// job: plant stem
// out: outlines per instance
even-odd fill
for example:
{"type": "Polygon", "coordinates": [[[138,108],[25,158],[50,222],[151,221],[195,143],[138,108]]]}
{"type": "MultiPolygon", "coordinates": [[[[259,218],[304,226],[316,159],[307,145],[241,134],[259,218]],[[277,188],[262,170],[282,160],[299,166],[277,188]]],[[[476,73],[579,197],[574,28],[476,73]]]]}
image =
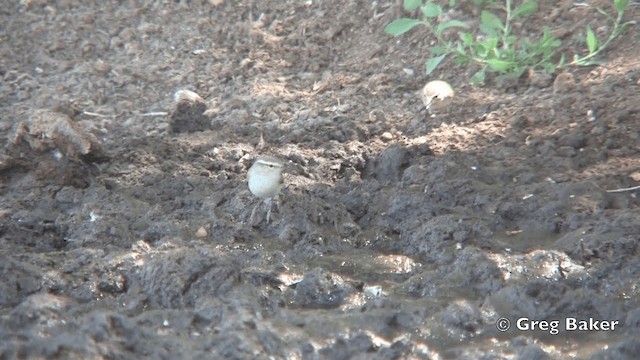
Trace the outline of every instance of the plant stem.
{"type": "Polygon", "coordinates": [[[504,50],[508,50],[510,45],[507,40],[507,38],[510,32],[511,10],[511,0],[506,0],[506,7],[505,9],[506,13],[505,22],[503,30],[501,37],[502,47],[504,50]]]}

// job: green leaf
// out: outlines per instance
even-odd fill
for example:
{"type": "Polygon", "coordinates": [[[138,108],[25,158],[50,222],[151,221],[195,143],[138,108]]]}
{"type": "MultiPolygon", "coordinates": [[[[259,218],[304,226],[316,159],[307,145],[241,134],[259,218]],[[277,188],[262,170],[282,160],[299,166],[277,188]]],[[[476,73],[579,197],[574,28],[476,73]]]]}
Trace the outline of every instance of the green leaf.
{"type": "Polygon", "coordinates": [[[428,2],[423,5],[421,9],[422,9],[423,16],[426,18],[437,17],[441,15],[442,13],[442,9],[439,5],[429,2],[428,2]]]}
{"type": "Polygon", "coordinates": [[[453,8],[454,7],[456,6],[457,1],[455,0],[449,0],[449,7],[453,8]]]}
{"type": "Polygon", "coordinates": [[[502,5],[495,1],[491,0],[482,0],[481,3],[482,3],[480,7],[488,8],[499,9],[503,10],[504,8],[502,5]]]}
{"type": "Polygon", "coordinates": [[[445,54],[449,52],[449,50],[447,50],[447,48],[440,46],[433,46],[429,49],[432,55],[437,56],[445,54]]]}
{"type": "Polygon", "coordinates": [[[426,75],[430,75],[444,59],[446,57],[446,53],[445,55],[438,56],[433,58],[430,58],[426,63],[426,75]]]}
{"type": "Polygon", "coordinates": [[[490,37],[497,37],[498,35],[495,29],[491,27],[484,24],[480,24],[479,28],[484,34],[490,37]]]}
{"type": "MultiPolygon", "coordinates": [[[[504,36],[503,41],[505,44],[510,46],[514,44],[519,40],[517,35],[509,35],[505,37],[504,36]]],[[[524,40],[523,41],[524,43],[524,40]]]]}
{"type": "Polygon", "coordinates": [[[405,18],[401,18],[395,20],[388,24],[385,28],[385,32],[390,35],[397,36],[405,33],[421,23],[421,21],[415,19],[405,18]]]}
{"type": "Polygon", "coordinates": [[[467,24],[461,21],[457,20],[448,20],[450,21],[440,22],[436,28],[436,34],[440,34],[445,30],[449,28],[455,28],[453,27],[460,28],[468,28],[467,24]]]}
{"type": "Polygon", "coordinates": [[[532,0],[533,1],[529,1],[525,2],[517,7],[516,8],[513,12],[513,18],[517,18],[516,17],[529,15],[535,13],[538,9],[538,5],[536,1],[532,0]]]}
{"type": "Polygon", "coordinates": [[[624,11],[627,7],[629,2],[628,0],[614,0],[614,3],[616,8],[619,13],[624,11]]]}
{"type": "Polygon", "coordinates": [[[484,10],[483,10],[481,14],[481,23],[487,27],[498,30],[500,30],[504,28],[503,22],[501,20],[498,16],[488,11],[484,10]]]}
{"type": "Polygon", "coordinates": [[[405,10],[409,12],[413,11],[422,5],[422,0],[404,0],[404,2],[403,6],[405,10]]]}
{"type": "Polygon", "coordinates": [[[482,46],[483,49],[487,52],[494,52],[498,45],[498,38],[489,38],[484,41],[479,42],[478,44],[482,46]]]}
{"type": "Polygon", "coordinates": [[[545,62],[546,63],[542,63],[541,66],[547,73],[552,74],[555,72],[556,68],[556,67],[553,63],[545,62]]]}
{"type": "Polygon", "coordinates": [[[588,26],[587,29],[586,41],[589,51],[589,53],[594,53],[598,48],[598,40],[593,30],[588,26]]]}
{"type": "Polygon", "coordinates": [[[465,45],[469,46],[475,42],[474,38],[472,34],[468,32],[461,32],[460,31],[459,36],[461,40],[465,45]]]}
{"type": "Polygon", "coordinates": [[[565,55],[563,52],[557,66],[559,68],[564,68],[565,64],[565,55]]]}
{"type": "Polygon", "coordinates": [[[453,60],[456,65],[458,65],[467,64],[471,59],[467,56],[463,54],[458,53],[454,58],[453,60]]]}
{"type": "Polygon", "coordinates": [[[478,57],[484,60],[496,57],[496,49],[498,42],[498,38],[489,38],[484,41],[481,41],[474,44],[471,47],[472,52],[475,57],[478,57]]]}
{"type": "Polygon", "coordinates": [[[517,62],[500,60],[498,59],[490,59],[486,61],[486,63],[493,71],[495,71],[503,73],[505,72],[514,66],[517,65],[517,62]]]}
{"type": "Polygon", "coordinates": [[[485,79],[485,70],[483,69],[477,72],[471,77],[470,82],[475,85],[480,83],[484,83],[485,79]]]}

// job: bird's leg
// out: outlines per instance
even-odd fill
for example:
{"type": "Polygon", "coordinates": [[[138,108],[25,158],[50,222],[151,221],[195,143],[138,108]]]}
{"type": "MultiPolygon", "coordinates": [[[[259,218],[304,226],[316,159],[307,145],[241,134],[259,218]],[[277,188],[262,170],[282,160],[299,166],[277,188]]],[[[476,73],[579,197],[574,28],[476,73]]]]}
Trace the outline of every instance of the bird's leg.
{"type": "Polygon", "coordinates": [[[272,205],[271,202],[272,199],[270,198],[268,199],[266,199],[265,202],[267,206],[268,210],[267,211],[266,220],[268,225],[270,222],[270,218],[272,205]]]}
{"type": "Polygon", "coordinates": [[[275,201],[275,204],[277,212],[280,213],[280,193],[279,193],[274,196],[275,201]]]}
{"type": "Polygon", "coordinates": [[[273,198],[270,198],[264,201],[266,202],[268,207],[267,218],[267,223],[271,222],[270,221],[270,217],[273,206],[274,205],[277,212],[280,213],[280,194],[276,194],[273,198]]]}
{"type": "MultiPolygon", "coordinates": [[[[254,226],[254,221],[257,209],[262,204],[262,200],[259,200],[257,204],[254,207],[251,213],[249,221],[250,226],[254,226]]],[[[255,225],[257,225],[256,223],[255,225]]]]}

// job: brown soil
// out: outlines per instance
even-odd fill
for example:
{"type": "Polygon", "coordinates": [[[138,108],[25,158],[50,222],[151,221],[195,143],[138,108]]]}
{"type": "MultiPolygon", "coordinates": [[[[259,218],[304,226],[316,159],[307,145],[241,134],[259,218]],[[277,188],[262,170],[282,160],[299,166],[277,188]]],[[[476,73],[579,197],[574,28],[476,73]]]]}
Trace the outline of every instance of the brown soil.
{"type": "MultiPolygon", "coordinates": [[[[604,54],[605,66],[570,69],[554,75],[530,74],[512,82],[493,77],[483,86],[467,85],[475,67],[444,62],[432,78],[423,75],[424,63],[433,40],[426,31],[415,31],[395,39],[384,34],[384,26],[404,13],[397,2],[337,1],[135,1],[105,2],[33,0],[5,2],[0,12],[0,126],[1,132],[0,289],[0,358],[88,359],[95,358],[452,359],[552,358],[633,359],[640,355],[640,190],[607,191],[637,187],[640,181],[640,24],[628,29],[604,54]],[[284,188],[268,224],[263,207],[246,187],[246,171],[258,154],[276,155],[287,162],[284,188]],[[457,95],[447,112],[428,116],[417,93],[425,83],[436,78],[451,82],[457,95]],[[614,330],[572,331],[565,323],[569,319],[619,322],[614,330]],[[203,99],[175,103],[174,94],[180,90],[194,91],[203,99]],[[500,333],[501,317],[509,320],[512,328],[500,333]],[[256,204],[258,220],[248,223],[256,204]]],[[[540,12],[516,27],[535,35],[546,25],[562,38],[566,54],[583,47],[577,39],[588,23],[602,37],[612,29],[595,7],[541,0],[540,12]]],[[[478,10],[467,4],[448,14],[456,19],[473,20],[478,10]]],[[[640,6],[632,5],[625,18],[640,18],[640,6]]]]}

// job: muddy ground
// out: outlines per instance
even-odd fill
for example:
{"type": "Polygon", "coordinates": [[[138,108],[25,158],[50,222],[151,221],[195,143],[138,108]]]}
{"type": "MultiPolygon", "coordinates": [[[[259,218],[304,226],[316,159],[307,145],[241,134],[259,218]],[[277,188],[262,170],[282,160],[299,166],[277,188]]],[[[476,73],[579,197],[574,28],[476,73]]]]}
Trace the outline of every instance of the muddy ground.
{"type": "MultiPolygon", "coordinates": [[[[393,39],[382,32],[386,24],[404,13],[395,1],[121,1],[98,6],[86,1],[5,1],[0,10],[1,203],[0,225],[0,358],[79,359],[151,358],[178,359],[512,359],[633,359],[640,355],[640,190],[627,190],[640,183],[640,26],[629,28],[604,55],[605,66],[568,69],[553,75],[529,74],[517,80],[490,79],[482,87],[467,84],[476,68],[445,62],[431,78],[424,75],[424,62],[434,38],[421,30],[393,39]],[[286,161],[285,186],[267,224],[265,207],[246,188],[246,170],[259,154],[272,154],[286,161]],[[457,94],[447,111],[429,116],[417,93],[427,81],[438,78],[451,82],[457,94]],[[565,321],[598,320],[598,331],[571,330],[565,321]],[[176,104],[175,93],[190,89],[203,99],[176,104]],[[248,222],[254,206],[259,206],[254,224],[248,222]],[[512,327],[501,333],[505,318],[512,327]]],[[[547,25],[562,39],[567,54],[584,47],[577,41],[587,23],[603,37],[612,28],[591,3],[541,1],[540,11],[518,28],[533,34],[547,25]]],[[[478,10],[468,3],[447,14],[462,21],[476,19],[478,10]]],[[[632,5],[626,18],[640,18],[640,6],[632,5]]],[[[594,3],[611,9],[605,0],[594,3]]]]}

